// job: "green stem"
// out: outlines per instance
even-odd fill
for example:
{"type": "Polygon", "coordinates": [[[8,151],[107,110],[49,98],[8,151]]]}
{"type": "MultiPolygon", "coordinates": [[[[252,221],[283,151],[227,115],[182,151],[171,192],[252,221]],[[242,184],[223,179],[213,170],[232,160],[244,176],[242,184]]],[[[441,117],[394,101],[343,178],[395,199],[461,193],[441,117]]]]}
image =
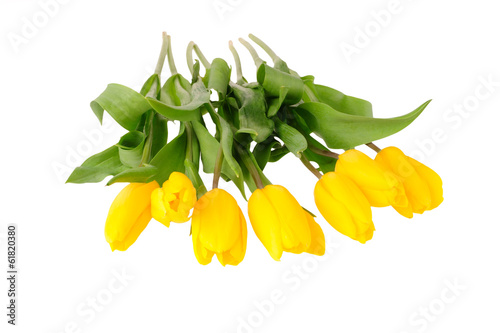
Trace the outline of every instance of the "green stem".
{"type": "Polygon", "coordinates": [[[328,150],[323,150],[325,149],[318,148],[312,145],[308,145],[308,149],[312,151],[311,152],[315,153],[319,155],[330,157],[337,159],[339,158],[339,154],[332,152],[328,150]]]}
{"type": "Polygon", "coordinates": [[[139,166],[143,166],[144,164],[148,163],[151,157],[151,152],[153,140],[153,127],[154,111],[150,110],[147,115],[146,117],[145,128],[145,134],[147,135],[140,164],[139,166]]]}
{"type": "Polygon", "coordinates": [[[218,185],[221,174],[222,167],[224,159],[222,144],[220,143],[216,158],[216,162],[215,163],[213,181],[212,185],[212,189],[218,188],[218,185]]]}
{"type": "Polygon", "coordinates": [[[187,136],[187,140],[186,157],[189,161],[193,162],[192,142],[193,138],[193,130],[191,122],[186,121],[184,123],[186,130],[187,136]]]}
{"type": "Polygon", "coordinates": [[[376,152],[377,152],[377,153],[381,151],[381,149],[372,142],[368,143],[365,145],[369,147],[372,149],[376,152]]]}
{"type": "Polygon", "coordinates": [[[322,175],[311,163],[304,155],[305,154],[301,154],[300,160],[306,167],[308,169],[319,179],[321,179],[322,175]]]}
{"type": "MultiPolygon", "coordinates": [[[[162,45],[159,57],[156,66],[155,71],[154,73],[158,75],[158,81],[159,81],[165,60],[168,50],[168,42],[167,33],[163,31],[162,36],[162,45]]],[[[155,81],[152,85],[146,96],[147,97],[155,98],[157,87],[157,81],[155,81]]]]}
{"type": "Polygon", "coordinates": [[[208,69],[212,66],[211,65],[208,61],[204,55],[201,51],[197,44],[194,44],[193,46],[196,53],[201,62],[206,69],[208,69]]]}
{"type": "Polygon", "coordinates": [[[250,53],[253,59],[256,66],[259,67],[263,62],[263,61],[258,55],[258,54],[251,44],[242,38],[239,38],[240,43],[245,46],[250,53]]]}
{"type": "Polygon", "coordinates": [[[254,35],[253,34],[249,34],[249,38],[258,45],[270,56],[274,63],[282,59],[278,56],[276,54],[269,46],[260,39],[254,35]]]}
{"type": "Polygon", "coordinates": [[[234,47],[233,42],[231,41],[229,41],[229,47],[234,59],[236,65],[237,77],[237,84],[242,85],[244,82],[242,74],[242,70],[241,63],[239,55],[234,47]]]}
{"type": "Polygon", "coordinates": [[[245,166],[248,170],[254,182],[258,189],[260,189],[264,188],[263,182],[260,176],[259,172],[253,163],[253,162],[250,156],[248,155],[249,153],[242,145],[235,141],[234,144],[239,154],[242,159],[245,166]]]}
{"type": "Polygon", "coordinates": [[[171,40],[171,36],[169,35],[167,35],[168,45],[168,59],[171,75],[174,75],[178,73],[177,71],[173,57],[172,51],[171,40]]]}
{"type": "Polygon", "coordinates": [[[191,41],[188,45],[186,52],[186,56],[188,67],[190,71],[191,75],[195,74],[194,73],[194,69],[193,52],[194,45],[195,45],[193,41],[191,41]]]}

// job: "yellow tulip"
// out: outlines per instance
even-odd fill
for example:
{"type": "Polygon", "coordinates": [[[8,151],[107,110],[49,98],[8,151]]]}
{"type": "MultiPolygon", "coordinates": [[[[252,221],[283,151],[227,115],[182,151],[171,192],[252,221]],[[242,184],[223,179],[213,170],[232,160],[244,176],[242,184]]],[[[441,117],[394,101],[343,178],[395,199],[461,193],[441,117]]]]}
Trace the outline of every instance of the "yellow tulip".
{"type": "Polygon", "coordinates": [[[387,147],[378,152],[375,161],[392,172],[399,178],[403,185],[408,199],[408,205],[404,207],[394,207],[399,213],[411,219],[414,213],[422,214],[425,210],[431,210],[437,207],[443,200],[443,196],[442,181],[438,174],[431,169],[421,163],[406,155],[399,149],[395,147],[387,147]]]}
{"type": "Polygon", "coordinates": [[[192,234],[194,253],[199,263],[205,265],[210,263],[214,254],[216,254],[219,261],[224,267],[226,264],[233,265],[237,265],[243,260],[246,251],[247,235],[246,221],[235,199],[227,192],[221,189],[215,188],[204,195],[197,201],[194,207],[192,219],[192,234]]]}
{"type": "Polygon", "coordinates": [[[168,180],[163,183],[162,187],[154,190],[151,196],[151,210],[153,218],[169,227],[170,222],[175,222],[180,223],[188,221],[190,211],[194,206],[196,202],[196,191],[189,178],[181,172],[172,172],[170,175],[168,180]]]}
{"type": "Polygon", "coordinates": [[[308,252],[316,254],[321,254],[321,243],[325,243],[321,238],[323,233],[318,231],[319,226],[312,219],[313,225],[307,214],[297,201],[286,188],[278,185],[268,185],[264,188],[255,190],[252,194],[248,202],[249,217],[254,230],[257,236],[266,248],[273,259],[279,261],[282,255],[283,251],[294,253],[308,252]]]}
{"type": "Polygon", "coordinates": [[[107,241],[110,245],[112,251],[116,250],[125,251],[134,243],[142,232],[146,227],[151,219],[151,193],[160,186],[154,181],[146,184],[140,183],[132,183],[126,186],[117,196],[110,207],[105,226],[105,236],[107,241]]]}
{"type": "Polygon", "coordinates": [[[378,207],[385,207],[391,205],[394,207],[406,207],[408,204],[408,200],[405,194],[404,188],[402,184],[393,173],[387,170],[363,153],[357,150],[351,149],[340,155],[335,168],[335,172],[349,177],[360,189],[368,200],[371,206],[378,207]]]}
{"type": "Polygon", "coordinates": [[[323,216],[330,224],[334,228],[341,233],[364,244],[364,243],[372,238],[375,228],[372,219],[372,214],[370,204],[362,192],[356,184],[347,177],[337,172],[328,172],[322,176],[315,186],[314,194],[316,205],[323,216]]]}

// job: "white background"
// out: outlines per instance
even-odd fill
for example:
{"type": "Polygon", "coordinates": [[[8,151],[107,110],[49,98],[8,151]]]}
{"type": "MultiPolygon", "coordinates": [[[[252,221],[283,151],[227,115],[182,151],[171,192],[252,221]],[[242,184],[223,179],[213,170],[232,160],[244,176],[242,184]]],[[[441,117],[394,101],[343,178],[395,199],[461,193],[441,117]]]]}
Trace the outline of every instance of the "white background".
{"type": "MultiPolygon", "coordinates": [[[[260,0],[132,1],[61,0],[48,20],[42,9],[49,0],[0,0],[2,117],[0,170],[2,194],[0,217],[1,243],[0,265],[6,272],[5,233],[8,222],[19,224],[19,268],[18,327],[6,325],[7,283],[3,277],[0,284],[1,332],[306,332],[499,332],[499,221],[498,132],[500,97],[500,59],[498,6],[491,0],[460,1],[402,0],[393,5],[390,0],[338,1],[264,1],[260,0]],[[253,33],[265,40],[301,75],[314,74],[316,81],[372,102],[377,118],[406,114],[431,97],[434,101],[409,128],[377,143],[381,146],[396,145],[438,171],[444,182],[444,203],[437,209],[408,221],[390,208],[372,210],[377,233],[365,246],[342,236],[319,217],[330,251],[320,260],[314,256],[285,254],[280,262],[274,262],[250,230],[247,256],[238,267],[223,267],[215,260],[208,266],[199,265],[193,254],[188,222],[166,228],[154,220],[127,253],[111,252],[104,238],[104,222],[110,204],[123,185],[85,184],[63,184],[71,169],[87,157],[115,143],[124,132],[115,126],[103,132],[88,103],[100,94],[109,82],[116,82],[138,89],[152,72],[157,59],[163,29],[172,35],[177,68],[189,78],[184,56],[188,41],[195,40],[209,59],[220,56],[232,63],[227,41],[253,33]],[[372,14],[393,10],[381,25],[372,14]],[[358,52],[347,57],[342,50],[348,43],[358,52]],[[114,277],[124,272],[131,278],[122,283],[114,277]],[[38,24],[37,32],[25,30],[29,22],[38,24]],[[359,32],[368,29],[370,35],[364,41],[359,32]],[[97,298],[96,311],[88,304],[97,298]],[[17,46],[12,38],[25,38],[17,46]],[[94,143],[86,137],[94,132],[94,143]]],[[[316,179],[291,155],[265,170],[272,182],[286,186],[304,206],[317,213],[312,194],[316,179]]],[[[255,66],[241,44],[237,44],[247,79],[255,79],[255,66]]],[[[234,195],[245,212],[246,204],[231,184],[221,184],[234,195]]]]}

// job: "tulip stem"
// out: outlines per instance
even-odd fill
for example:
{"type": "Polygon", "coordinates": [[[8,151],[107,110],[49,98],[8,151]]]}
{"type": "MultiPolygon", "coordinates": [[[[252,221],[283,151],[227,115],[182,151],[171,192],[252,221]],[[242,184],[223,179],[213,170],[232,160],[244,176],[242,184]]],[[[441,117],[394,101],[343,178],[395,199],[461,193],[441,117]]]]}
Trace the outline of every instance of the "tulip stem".
{"type": "Polygon", "coordinates": [[[311,163],[304,155],[305,154],[301,154],[300,160],[304,165],[309,170],[319,179],[321,179],[322,175],[311,163]]]}
{"type": "Polygon", "coordinates": [[[169,35],[167,35],[168,49],[168,59],[171,75],[175,75],[178,73],[176,68],[173,56],[171,42],[171,36],[169,35]]]}
{"type": "Polygon", "coordinates": [[[194,43],[192,40],[188,45],[186,52],[186,54],[187,64],[191,74],[192,76],[194,73],[194,68],[193,53],[194,43]]]}
{"type": "Polygon", "coordinates": [[[309,145],[308,148],[310,150],[314,153],[318,154],[319,155],[330,157],[337,159],[339,158],[339,154],[332,152],[328,150],[323,150],[325,149],[318,148],[312,145],[309,145]]]}
{"type": "Polygon", "coordinates": [[[372,142],[368,143],[365,145],[372,149],[376,152],[377,152],[377,153],[381,151],[381,149],[372,142]]]}
{"type": "Polygon", "coordinates": [[[222,147],[222,143],[220,143],[216,158],[214,170],[214,174],[212,186],[212,189],[218,188],[219,181],[221,174],[222,165],[224,160],[223,150],[222,147]]]}
{"type": "Polygon", "coordinates": [[[239,55],[236,50],[234,46],[232,41],[229,41],[229,47],[234,59],[236,65],[237,79],[237,84],[241,85],[245,83],[243,79],[242,72],[242,68],[240,59],[239,55]]]}
{"type": "Polygon", "coordinates": [[[249,51],[253,59],[256,66],[259,67],[263,62],[263,61],[258,55],[258,54],[251,44],[242,38],[239,38],[240,43],[249,51]]]}
{"type": "Polygon", "coordinates": [[[163,31],[162,36],[162,45],[159,57],[156,66],[154,74],[158,75],[158,80],[155,80],[152,85],[150,89],[146,95],[146,97],[157,98],[156,93],[158,86],[158,82],[160,82],[160,77],[168,50],[168,44],[167,33],[163,31]]]}
{"type": "Polygon", "coordinates": [[[201,51],[198,45],[196,44],[193,45],[193,46],[196,53],[201,62],[205,68],[205,69],[209,69],[211,66],[210,62],[208,62],[208,61],[204,55],[201,51]]]}
{"type": "Polygon", "coordinates": [[[250,33],[248,37],[260,47],[272,58],[273,62],[277,62],[278,61],[282,59],[265,43],[260,39],[254,35],[250,33]]]}
{"type": "Polygon", "coordinates": [[[186,131],[187,135],[187,139],[186,156],[189,161],[193,162],[192,143],[193,130],[191,122],[186,121],[184,124],[185,124],[186,131]]]}
{"type": "MultiPolygon", "coordinates": [[[[259,172],[256,167],[250,156],[250,152],[238,143],[235,140],[234,144],[239,154],[240,155],[245,167],[247,168],[257,188],[260,189],[264,188],[263,182],[259,172]]],[[[265,180],[269,183],[267,179],[265,180]]]]}

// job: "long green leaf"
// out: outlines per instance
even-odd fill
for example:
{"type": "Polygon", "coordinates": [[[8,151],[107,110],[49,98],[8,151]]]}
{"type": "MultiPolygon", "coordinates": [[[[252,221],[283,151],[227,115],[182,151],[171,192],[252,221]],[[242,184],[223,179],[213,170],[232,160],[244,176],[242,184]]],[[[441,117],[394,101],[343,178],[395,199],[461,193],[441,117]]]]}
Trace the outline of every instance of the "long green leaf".
{"type": "Polygon", "coordinates": [[[367,117],[352,115],[340,112],[323,103],[313,102],[304,103],[295,108],[294,112],[305,120],[310,129],[324,139],[327,146],[333,149],[348,149],[380,139],[391,135],[403,129],[415,120],[422,112],[430,102],[430,99],[412,112],[402,116],[384,119],[367,117]]]}
{"type": "Polygon", "coordinates": [[[230,80],[231,71],[226,61],[220,58],[215,58],[212,62],[209,73],[208,79],[208,83],[207,88],[209,89],[213,89],[222,95],[223,98],[225,98],[227,92],[227,88],[230,80]]]}
{"type": "Polygon", "coordinates": [[[279,138],[283,141],[288,150],[294,154],[295,156],[300,157],[301,152],[307,149],[307,143],[306,139],[298,130],[291,126],[283,122],[278,119],[275,119],[275,129],[277,133],[279,138]]]}
{"type": "Polygon", "coordinates": [[[110,175],[115,175],[127,169],[127,167],[122,164],[119,157],[118,149],[115,145],[103,151],[88,158],[81,166],[76,168],[68,178],[67,183],[96,183],[101,181],[106,177],[110,175]]]}
{"type": "Polygon", "coordinates": [[[145,136],[143,132],[135,131],[131,131],[120,138],[120,139],[117,145],[121,162],[125,165],[129,167],[137,167],[140,165],[144,148],[145,136]]]}
{"type": "Polygon", "coordinates": [[[187,140],[186,132],[182,127],[181,131],[177,137],[163,147],[150,162],[150,164],[158,168],[158,171],[154,177],[155,180],[161,185],[168,179],[171,173],[175,171],[184,173],[185,169],[184,164],[187,140]]]}
{"type": "Polygon", "coordinates": [[[259,66],[257,73],[257,80],[263,87],[267,95],[273,97],[279,97],[283,86],[289,89],[288,90],[284,102],[287,104],[294,104],[299,102],[303,96],[304,84],[300,78],[271,67],[264,63],[259,66]]]}
{"type": "Polygon", "coordinates": [[[148,166],[137,167],[125,170],[116,175],[108,181],[107,185],[111,185],[115,183],[121,182],[136,183],[147,183],[153,180],[155,175],[158,170],[155,166],[148,165],[148,166]]]}

